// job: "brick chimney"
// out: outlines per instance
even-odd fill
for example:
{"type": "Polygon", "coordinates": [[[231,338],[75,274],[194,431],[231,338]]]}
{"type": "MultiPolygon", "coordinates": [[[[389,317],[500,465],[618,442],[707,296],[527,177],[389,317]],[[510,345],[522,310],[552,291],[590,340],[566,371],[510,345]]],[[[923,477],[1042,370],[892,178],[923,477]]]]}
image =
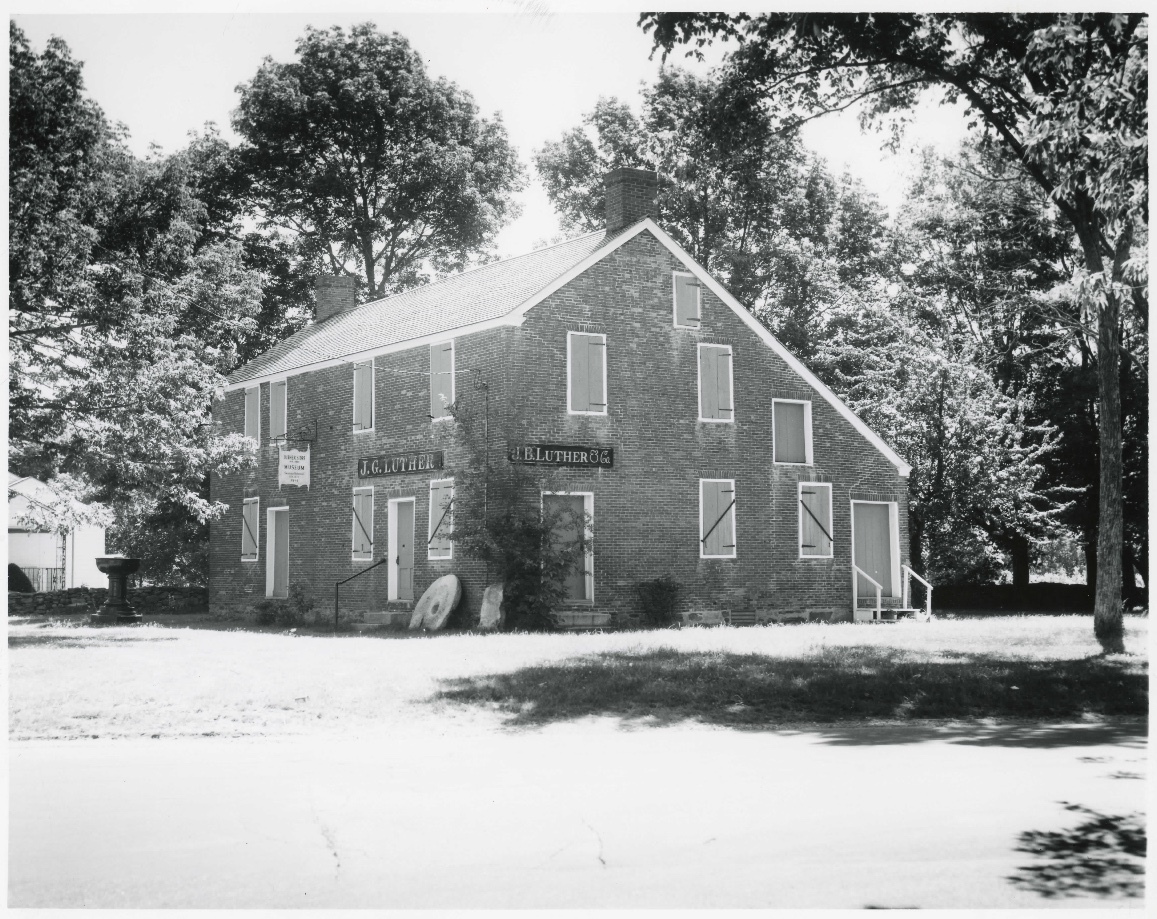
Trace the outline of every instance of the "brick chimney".
{"type": "Polygon", "coordinates": [[[357,306],[357,280],[349,276],[339,276],[323,275],[315,279],[315,321],[320,322],[332,316],[351,309],[357,306]]]}
{"type": "Polygon", "coordinates": [[[657,198],[658,192],[658,177],[655,171],[620,166],[604,176],[605,196],[606,235],[610,237],[646,217],[657,220],[658,216],[657,198]]]}

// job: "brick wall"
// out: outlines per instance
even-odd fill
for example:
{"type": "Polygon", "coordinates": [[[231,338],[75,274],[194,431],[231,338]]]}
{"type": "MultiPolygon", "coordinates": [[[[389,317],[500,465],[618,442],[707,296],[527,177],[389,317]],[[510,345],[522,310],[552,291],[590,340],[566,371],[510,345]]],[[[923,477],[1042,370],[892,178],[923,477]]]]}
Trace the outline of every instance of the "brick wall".
{"type": "MultiPolygon", "coordinates": [[[[594,609],[627,623],[634,614],[634,587],[638,581],[666,574],[683,584],[684,607],[807,610],[815,617],[851,617],[851,501],[897,501],[901,560],[907,563],[907,483],[875,448],[704,287],[701,329],[673,328],[671,272],[683,266],[649,233],[641,233],[528,312],[522,327],[490,330],[456,340],[457,398],[480,414],[484,396],[473,384],[483,378],[490,384],[490,448],[497,475],[504,468],[507,442],[611,445],[616,450],[613,470],[558,469],[543,474],[542,488],[594,493],[594,609]],[[566,332],[604,332],[607,344],[608,416],[566,414],[566,332]],[[737,558],[711,561],[699,558],[699,478],[735,479],[737,558]],[[733,350],[735,423],[698,423],[697,343],[730,344],[733,350]],[[813,467],[772,464],[772,398],[812,400],[813,467]],[[801,480],[832,483],[834,558],[798,558],[798,484],[801,480]]],[[[262,440],[259,469],[212,481],[213,497],[231,505],[228,515],[212,524],[210,602],[215,609],[250,605],[265,595],[267,510],[286,505],[290,515],[290,581],[307,582],[317,603],[332,609],[334,583],[367,566],[351,559],[352,487],[373,483],[375,557],[385,556],[388,499],[415,497],[415,597],[438,576],[452,571],[462,579],[467,609],[476,616],[488,573],[475,560],[430,561],[425,552],[431,478],[453,477],[467,456],[454,422],[429,420],[428,345],[375,359],[375,430],[356,434],[351,431],[353,370],[348,363],[288,378],[288,430],[318,425],[318,439],[311,449],[311,489],[277,488],[276,447],[268,442],[268,383],[261,386],[262,440]],[[444,450],[444,470],[359,481],[355,472],[358,458],[422,450],[444,450]],[[261,548],[257,562],[241,562],[241,500],[248,495],[261,496],[261,548]]],[[[385,608],[386,565],[341,588],[343,611],[385,608]]],[[[227,429],[242,430],[243,392],[233,392],[217,405],[216,416],[227,429]]]]}

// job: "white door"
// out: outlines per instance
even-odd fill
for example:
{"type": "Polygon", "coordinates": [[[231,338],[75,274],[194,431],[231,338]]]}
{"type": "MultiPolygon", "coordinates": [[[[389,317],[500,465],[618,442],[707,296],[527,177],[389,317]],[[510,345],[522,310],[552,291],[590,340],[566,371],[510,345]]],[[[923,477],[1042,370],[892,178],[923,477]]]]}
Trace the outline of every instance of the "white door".
{"type": "Polygon", "coordinates": [[[414,598],[413,580],[414,572],[414,537],[415,503],[413,498],[390,501],[388,507],[388,549],[390,562],[388,568],[388,599],[407,601],[414,598]]]}
{"type": "MultiPolygon", "coordinates": [[[[853,563],[882,586],[881,597],[895,597],[897,559],[894,552],[892,503],[857,502],[852,503],[853,531],[853,563]]],[[[875,587],[858,573],[857,593],[860,599],[875,597],[875,587]]]]}
{"type": "Polygon", "coordinates": [[[267,597],[288,599],[289,508],[269,509],[267,516],[268,537],[267,542],[267,597]]]}

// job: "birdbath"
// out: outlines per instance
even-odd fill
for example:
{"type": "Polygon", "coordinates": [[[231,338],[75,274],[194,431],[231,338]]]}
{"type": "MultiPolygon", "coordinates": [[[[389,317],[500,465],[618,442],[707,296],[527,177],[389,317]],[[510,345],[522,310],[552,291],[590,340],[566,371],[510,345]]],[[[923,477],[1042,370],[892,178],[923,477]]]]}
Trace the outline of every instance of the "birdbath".
{"type": "Polygon", "coordinates": [[[107,599],[103,606],[90,616],[90,623],[99,625],[140,623],[144,617],[127,601],[127,577],[139,569],[141,560],[137,558],[128,558],[122,555],[95,558],[98,569],[109,576],[109,585],[107,599]]]}

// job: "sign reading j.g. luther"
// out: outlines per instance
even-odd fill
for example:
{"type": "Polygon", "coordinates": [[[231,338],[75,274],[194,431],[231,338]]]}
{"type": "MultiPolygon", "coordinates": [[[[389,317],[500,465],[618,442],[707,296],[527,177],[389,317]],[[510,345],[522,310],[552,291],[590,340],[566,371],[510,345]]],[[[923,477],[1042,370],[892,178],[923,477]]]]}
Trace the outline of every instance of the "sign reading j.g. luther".
{"type": "Polygon", "coordinates": [[[363,458],[358,461],[358,478],[377,477],[439,469],[443,468],[443,451],[432,451],[363,458]]]}
{"type": "Polygon", "coordinates": [[[613,448],[595,445],[580,446],[572,445],[537,444],[524,444],[511,447],[508,454],[511,463],[578,467],[589,468],[613,468],[614,456],[613,448]]]}

